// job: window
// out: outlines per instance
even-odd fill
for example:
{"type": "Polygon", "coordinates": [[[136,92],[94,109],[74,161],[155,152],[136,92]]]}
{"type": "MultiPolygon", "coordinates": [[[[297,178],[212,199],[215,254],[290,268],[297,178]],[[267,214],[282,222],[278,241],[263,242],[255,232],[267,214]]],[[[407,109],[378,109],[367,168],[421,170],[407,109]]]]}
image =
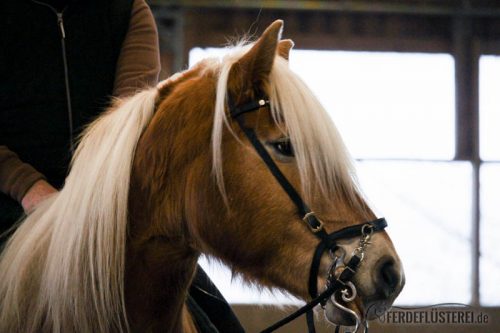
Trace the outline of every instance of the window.
{"type": "Polygon", "coordinates": [[[500,161],[500,95],[499,90],[500,78],[500,56],[482,56],[480,59],[480,146],[481,158],[484,160],[495,160],[500,161]]]}
{"type": "Polygon", "coordinates": [[[294,50],[291,54],[290,65],[308,84],[330,113],[352,154],[357,158],[385,158],[452,159],[454,154],[454,63],[451,56],[442,54],[437,55],[363,52],[335,52],[294,50]]]}
{"type": "MultiPolygon", "coordinates": [[[[379,215],[387,217],[389,224],[388,231],[403,261],[407,279],[405,288],[396,303],[406,305],[451,302],[469,303],[471,299],[471,266],[472,168],[470,162],[454,162],[455,146],[455,132],[454,59],[448,54],[436,54],[317,51],[294,50],[291,55],[291,66],[306,82],[317,95],[331,115],[352,154],[357,160],[360,182],[368,200],[379,215]]],[[[222,54],[223,49],[193,49],[190,54],[190,64],[204,57],[222,54]]],[[[227,285],[218,284],[230,302],[245,302],[247,296],[230,290],[227,285]]],[[[497,277],[500,258],[485,242],[483,250],[489,259],[480,264],[489,265],[496,262],[497,277]]],[[[251,302],[284,302],[265,296],[252,296],[251,302]]],[[[484,174],[483,179],[490,181],[491,176],[484,174]]],[[[221,278],[215,278],[216,283],[223,283],[221,278]]],[[[496,185],[496,199],[500,196],[496,185]]],[[[289,298],[284,303],[295,302],[289,298]]],[[[497,237],[490,244],[500,241],[497,237]]],[[[224,284],[231,280],[226,276],[224,284]]],[[[491,276],[490,285],[495,284],[491,276]]]]}
{"type": "Polygon", "coordinates": [[[497,90],[500,85],[500,56],[481,56],[480,61],[480,147],[481,159],[488,161],[483,163],[480,170],[481,205],[480,242],[481,246],[480,269],[480,295],[482,304],[499,306],[500,302],[500,288],[499,284],[500,270],[500,253],[497,248],[500,243],[500,213],[499,209],[500,197],[500,154],[500,95],[497,90]]]}

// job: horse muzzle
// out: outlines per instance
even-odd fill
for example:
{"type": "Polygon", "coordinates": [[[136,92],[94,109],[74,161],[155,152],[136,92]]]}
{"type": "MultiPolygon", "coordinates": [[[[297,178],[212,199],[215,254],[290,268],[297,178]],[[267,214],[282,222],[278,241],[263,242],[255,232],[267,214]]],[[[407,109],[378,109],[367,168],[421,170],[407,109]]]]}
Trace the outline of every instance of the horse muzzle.
{"type": "MultiPolygon", "coordinates": [[[[350,326],[358,326],[366,321],[375,319],[383,315],[390,307],[403,288],[405,283],[404,273],[400,260],[388,239],[380,234],[374,236],[369,242],[366,253],[356,275],[352,278],[352,284],[340,290],[331,296],[325,307],[325,314],[328,320],[335,325],[350,326]]],[[[342,270],[347,260],[346,253],[354,253],[358,240],[349,240],[339,241],[339,246],[341,250],[334,259],[331,267],[337,267],[333,270],[342,270]]]]}

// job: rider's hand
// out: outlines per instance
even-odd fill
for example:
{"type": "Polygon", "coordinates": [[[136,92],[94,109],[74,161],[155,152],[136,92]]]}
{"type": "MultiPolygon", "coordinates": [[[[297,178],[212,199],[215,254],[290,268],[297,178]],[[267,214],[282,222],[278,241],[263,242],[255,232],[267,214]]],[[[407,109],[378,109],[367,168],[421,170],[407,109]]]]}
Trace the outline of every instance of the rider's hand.
{"type": "Polygon", "coordinates": [[[58,191],[44,180],[40,180],[33,184],[33,185],[26,193],[21,202],[21,204],[26,214],[28,214],[41,202],[49,196],[58,191]]]}

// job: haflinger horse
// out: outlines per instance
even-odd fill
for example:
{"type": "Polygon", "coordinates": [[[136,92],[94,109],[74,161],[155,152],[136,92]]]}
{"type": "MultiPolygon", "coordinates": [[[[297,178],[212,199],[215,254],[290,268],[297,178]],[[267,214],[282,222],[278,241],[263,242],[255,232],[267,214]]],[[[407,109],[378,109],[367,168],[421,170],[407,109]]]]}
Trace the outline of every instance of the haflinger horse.
{"type": "Polygon", "coordinates": [[[404,278],[401,262],[386,232],[365,224],[359,234],[344,231],[333,247],[318,252],[319,235],[358,228],[354,226],[376,218],[365,202],[357,185],[351,161],[332,121],[308,87],[288,67],[288,56],[293,44],[290,40],[281,40],[282,20],[270,25],[256,42],[234,47],[224,59],[206,59],[190,69],[116,104],[88,127],[82,136],[64,186],[60,192],[42,203],[22,222],[6,245],[0,260],[0,332],[199,332],[186,305],[187,291],[202,253],[219,259],[251,283],[287,291],[306,301],[311,300],[310,289],[324,290],[344,265],[339,258],[347,260],[362,249],[361,262],[355,265],[356,272],[349,281],[351,302],[341,299],[338,293],[327,299],[325,309],[327,319],[337,325],[353,325],[354,316],[373,320],[375,312],[366,309],[387,309],[402,289],[404,278]],[[311,275],[312,261],[317,261],[316,273],[311,275]],[[297,197],[308,204],[297,208],[297,197]]]}

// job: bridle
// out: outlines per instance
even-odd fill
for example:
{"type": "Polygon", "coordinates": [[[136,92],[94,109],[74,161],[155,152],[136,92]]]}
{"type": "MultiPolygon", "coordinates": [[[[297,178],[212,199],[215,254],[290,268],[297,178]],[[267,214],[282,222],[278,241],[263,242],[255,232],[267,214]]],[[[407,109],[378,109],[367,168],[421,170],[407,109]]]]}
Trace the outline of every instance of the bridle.
{"type": "MultiPolygon", "coordinates": [[[[360,319],[356,313],[338,302],[335,297],[338,292],[345,303],[355,300],[357,290],[351,280],[364,258],[367,246],[373,233],[382,230],[387,226],[387,222],[382,218],[344,228],[329,234],[325,231],[323,223],[306,204],[295,189],[283,174],[260,141],[252,128],[245,126],[243,114],[255,111],[270,104],[269,99],[259,98],[248,103],[236,106],[229,97],[228,103],[231,117],[236,120],[239,126],[267,167],[295,205],[299,214],[309,229],[320,241],[315,250],[310,270],[308,284],[308,291],[312,300],[298,310],[260,332],[267,333],[272,332],[304,314],[306,317],[309,333],[315,333],[313,308],[319,304],[325,306],[328,299],[332,298],[332,302],[336,307],[349,313],[356,319],[355,333],[360,325],[360,319]],[[322,255],[328,250],[333,261],[327,276],[327,288],[318,295],[317,282],[320,263],[322,255]],[[344,255],[335,254],[341,248],[337,246],[337,239],[360,237],[359,245],[353,252],[348,262],[344,264],[344,255]]],[[[337,326],[335,332],[340,332],[340,326],[337,326]]],[[[363,324],[367,333],[367,322],[363,324]]]]}

